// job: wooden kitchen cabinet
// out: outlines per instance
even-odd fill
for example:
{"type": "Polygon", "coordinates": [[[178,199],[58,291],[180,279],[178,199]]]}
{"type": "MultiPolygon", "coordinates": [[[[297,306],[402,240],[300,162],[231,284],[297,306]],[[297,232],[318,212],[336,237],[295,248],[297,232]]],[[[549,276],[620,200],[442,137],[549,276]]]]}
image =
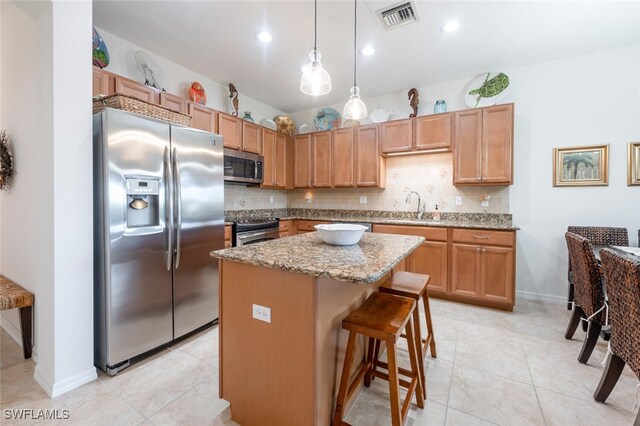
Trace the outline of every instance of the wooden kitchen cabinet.
{"type": "Polygon", "coordinates": [[[279,223],[279,238],[289,237],[287,236],[293,235],[291,232],[293,227],[292,220],[280,220],[279,223]]]}
{"type": "Polygon", "coordinates": [[[412,151],[414,143],[414,123],[413,119],[406,119],[402,120],[398,120],[385,122],[380,125],[380,129],[381,147],[382,153],[392,153],[412,151]]]}
{"type": "Polygon", "coordinates": [[[159,92],[159,99],[161,106],[170,110],[184,114],[187,114],[187,103],[184,98],[164,92],[159,92]]]}
{"type": "Polygon", "coordinates": [[[224,232],[224,248],[228,248],[232,246],[232,225],[225,225],[224,232]]]}
{"type": "Polygon", "coordinates": [[[241,119],[225,113],[219,112],[217,115],[217,127],[218,133],[224,137],[224,147],[239,150],[242,148],[242,124],[241,119]]]}
{"type": "Polygon", "coordinates": [[[115,76],[115,92],[134,97],[141,100],[151,103],[158,104],[158,98],[157,91],[154,89],[141,83],[119,76],[115,76]]]}
{"type": "Polygon", "coordinates": [[[513,104],[508,104],[455,112],[454,151],[454,185],[509,185],[513,183],[513,104]]]}
{"type": "Polygon", "coordinates": [[[113,74],[93,66],[92,92],[92,96],[101,95],[110,95],[115,93],[115,77],[113,74]]]}
{"type": "Polygon", "coordinates": [[[452,243],[452,285],[451,294],[479,299],[481,296],[480,284],[481,262],[481,246],[473,244],[466,244],[452,243]]]}
{"type": "Polygon", "coordinates": [[[415,117],[415,150],[430,150],[447,151],[451,149],[452,133],[452,121],[453,113],[439,114],[415,117]]]}
{"type": "Polygon", "coordinates": [[[307,188],[311,186],[311,134],[307,134],[303,135],[298,135],[293,138],[294,150],[294,171],[293,176],[294,181],[293,183],[295,188],[307,188]]]}
{"type": "Polygon", "coordinates": [[[332,173],[333,171],[332,182],[334,187],[353,187],[355,182],[354,175],[354,166],[356,165],[355,152],[355,140],[353,128],[345,128],[334,131],[332,143],[332,173]]]}
{"type": "Polygon", "coordinates": [[[355,128],[355,184],[358,187],[375,187],[386,188],[386,162],[385,158],[381,156],[379,145],[379,129],[377,125],[370,125],[366,126],[360,126],[355,128]]]}
{"type": "Polygon", "coordinates": [[[295,227],[297,235],[298,234],[306,233],[311,232],[316,232],[315,225],[321,224],[325,224],[330,223],[325,221],[303,220],[296,220],[295,227]]]}
{"type": "Polygon", "coordinates": [[[276,133],[275,146],[276,155],[275,170],[275,187],[280,188],[290,188],[291,174],[290,170],[291,168],[291,154],[290,142],[286,135],[280,133],[276,133]]]}
{"type": "Polygon", "coordinates": [[[311,155],[312,173],[311,186],[316,188],[323,187],[331,187],[332,173],[332,158],[331,154],[332,142],[332,131],[326,131],[312,134],[311,155]]]}
{"type": "Polygon", "coordinates": [[[254,123],[239,119],[242,123],[242,150],[246,152],[251,152],[256,154],[260,154],[261,150],[261,138],[262,134],[260,126],[254,123]]]}
{"type": "Polygon", "coordinates": [[[287,176],[288,169],[287,158],[287,137],[270,129],[265,128],[261,128],[262,135],[261,138],[262,142],[263,170],[263,180],[262,187],[273,188],[286,188],[288,183],[287,176]]]}
{"type": "Polygon", "coordinates": [[[411,235],[422,236],[427,240],[411,254],[406,258],[405,271],[431,275],[428,285],[429,294],[436,293],[446,294],[448,287],[448,245],[447,228],[438,228],[418,226],[390,225],[381,225],[375,224],[373,227],[373,232],[405,235],[411,235]]]}
{"type": "Polygon", "coordinates": [[[192,118],[190,127],[213,133],[217,133],[217,128],[216,111],[196,103],[190,102],[188,105],[188,113],[192,118]]]}

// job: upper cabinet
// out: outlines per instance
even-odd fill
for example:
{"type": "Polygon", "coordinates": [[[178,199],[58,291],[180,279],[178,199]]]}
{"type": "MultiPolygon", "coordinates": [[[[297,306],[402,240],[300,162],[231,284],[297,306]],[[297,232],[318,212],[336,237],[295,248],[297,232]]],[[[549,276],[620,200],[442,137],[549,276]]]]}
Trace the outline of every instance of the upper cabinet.
{"type": "Polygon", "coordinates": [[[93,67],[92,92],[92,96],[101,95],[110,95],[115,93],[115,76],[112,74],[99,68],[93,67]]]}
{"type": "Polygon", "coordinates": [[[307,188],[311,186],[311,134],[304,134],[302,135],[297,135],[293,138],[294,152],[294,162],[293,185],[296,188],[307,188]]]}
{"type": "Polygon", "coordinates": [[[196,103],[190,102],[188,105],[188,113],[192,118],[191,127],[213,133],[217,133],[216,111],[196,103]]]}
{"type": "Polygon", "coordinates": [[[288,188],[288,170],[289,172],[288,160],[287,137],[270,129],[262,128],[262,154],[264,158],[263,179],[262,187],[271,188],[288,188]]]}
{"type": "Polygon", "coordinates": [[[353,128],[345,128],[334,131],[332,146],[332,161],[333,175],[332,182],[334,187],[353,187],[355,182],[354,174],[355,154],[355,140],[353,128]]]}
{"type": "Polygon", "coordinates": [[[132,80],[130,80],[120,76],[115,76],[115,92],[134,97],[141,100],[151,103],[157,103],[157,91],[150,87],[132,80]]]}
{"type": "Polygon", "coordinates": [[[160,105],[163,107],[176,112],[187,114],[187,103],[184,98],[164,92],[160,92],[159,97],[160,105]]]}
{"type": "Polygon", "coordinates": [[[312,176],[311,187],[332,187],[332,157],[331,153],[332,149],[332,131],[323,132],[315,133],[312,136],[312,151],[311,155],[312,171],[312,176]]]}
{"type": "Polygon", "coordinates": [[[451,149],[452,133],[452,113],[439,114],[415,117],[415,149],[419,151],[424,150],[431,150],[446,151],[451,149]]]}
{"type": "Polygon", "coordinates": [[[224,140],[223,144],[225,148],[228,148],[240,150],[242,147],[242,124],[241,119],[225,113],[219,112],[217,115],[217,129],[219,134],[223,136],[224,140]]]}
{"type": "Polygon", "coordinates": [[[260,126],[254,123],[245,120],[241,120],[242,122],[242,150],[245,151],[254,153],[259,154],[261,153],[261,138],[262,134],[260,126]]]}
{"type": "Polygon", "coordinates": [[[382,188],[386,187],[386,161],[381,155],[379,147],[379,127],[375,125],[369,125],[367,126],[360,126],[355,128],[355,173],[356,177],[355,182],[357,187],[369,186],[382,188]]]}
{"type": "Polygon", "coordinates": [[[391,153],[412,151],[413,147],[413,130],[414,126],[413,119],[405,119],[385,122],[380,125],[382,153],[391,153]]]}
{"type": "Polygon", "coordinates": [[[455,113],[454,152],[454,185],[511,185],[513,181],[513,104],[508,104],[462,111],[455,113]]]}

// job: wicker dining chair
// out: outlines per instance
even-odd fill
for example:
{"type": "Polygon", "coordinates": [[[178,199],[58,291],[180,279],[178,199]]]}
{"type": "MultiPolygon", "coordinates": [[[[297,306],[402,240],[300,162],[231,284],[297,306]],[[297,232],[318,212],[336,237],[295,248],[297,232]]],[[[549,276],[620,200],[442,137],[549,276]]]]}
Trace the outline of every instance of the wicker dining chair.
{"type": "MultiPolygon", "coordinates": [[[[602,249],[601,254],[602,267],[607,287],[607,294],[609,302],[611,330],[610,348],[612,352],[609,356],[599,384],[594,394],[594,400],[604,403],[615,386],[626,363],[640,380],[640,260],[634,260],[627,256],[622,255],[610,249],[602,249]]],[[[640,425],[640,413],[639,411],[634,425],[640,425]]]]}
{"type": "MultiPolygon", "coordinates": [[[[628,246],[629,244],[628,232],[627,228],[615,227],[574,226],[569,226],[567,231],[581,236],[588,239],[593,245],[611,245],[628,246]]],[[[569,261],[568,270],[568,300],[567,309],[571,311],[574,299],[574,288],[572,278],[571,265],[569,261]]],[[[639,238],[640,236],[640,229],[639,231],[639,238]]]]}
{"type": "Polygon", "coordinates": [[[578,358],[579,362],[586,363],[592,353],[603,325],[605,324],[605,298],[600,268],[594,254],[591,242],[587,238],[568,232],[565,235],[569,253],[569,259],[573,274],[575,303],[573,305],[573,312],[565,333],[565,338],[571,340],[582,319],[587,319],[588,323],[587,333],[585,337],[581,351],[578,358]]]}

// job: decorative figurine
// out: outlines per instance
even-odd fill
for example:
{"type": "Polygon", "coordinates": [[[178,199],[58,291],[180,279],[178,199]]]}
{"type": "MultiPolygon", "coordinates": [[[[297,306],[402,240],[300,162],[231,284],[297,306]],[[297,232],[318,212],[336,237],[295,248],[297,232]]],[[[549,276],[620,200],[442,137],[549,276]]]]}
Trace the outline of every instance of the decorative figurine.
{"type": "Polygon", "coordinates": [[[206,105],[207,99],[205,91],[202,85],[198,82],[193,82],[190,87],[189,92],[189,96],[192,101],[202,105],[206,105]]]}
{"type": "Polygon", "coordinates": [[[287,135],[292,135],[296,129],[295,124],[291,117],[285,115],[281,115],[273,118],[277,126],[277,132],[287,135]]]}
{"type": "Polygon", "coordinates": [[[238,116],[238,92],[235,87],[233,83],[229,83],[229,91],[230,93],[229,98],[231,99],[230,104],[231,102],[231,114],[234,116],[238,116]]]}
{"type": "Polygon", "coordinates": [[[419,100],[419,97],[418,92],[416,88],[411,88],[408,93],[408,97],[410,105],[413,110],[413,113],[408,117],[412,118],[417,116],[419,100]]]}

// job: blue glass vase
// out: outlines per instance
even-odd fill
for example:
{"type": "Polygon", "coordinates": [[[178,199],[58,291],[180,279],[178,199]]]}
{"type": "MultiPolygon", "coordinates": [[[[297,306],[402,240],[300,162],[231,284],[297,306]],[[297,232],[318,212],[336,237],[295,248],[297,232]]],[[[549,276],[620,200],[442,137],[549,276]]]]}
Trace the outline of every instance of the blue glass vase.
{"type": "Polygon", "coordinates": [[[434,113],[436,114],[443,113],[447,112],[447,106],[445,100],[437,100],[434,107],[434,113]]]}

